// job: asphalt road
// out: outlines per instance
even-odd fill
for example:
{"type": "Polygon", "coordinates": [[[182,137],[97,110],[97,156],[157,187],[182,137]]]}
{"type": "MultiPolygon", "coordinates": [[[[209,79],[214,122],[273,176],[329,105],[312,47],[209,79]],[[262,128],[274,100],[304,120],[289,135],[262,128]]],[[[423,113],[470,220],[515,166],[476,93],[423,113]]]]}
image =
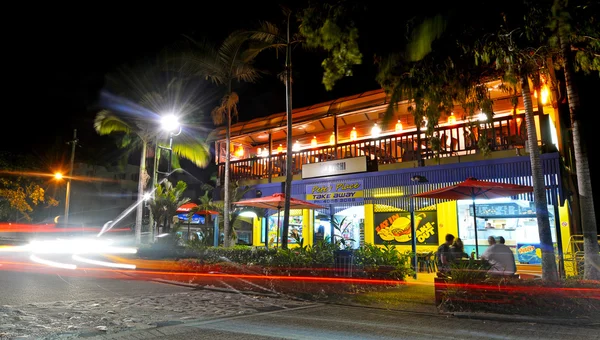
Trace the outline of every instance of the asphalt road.
{"type": "MultiPolygon", "coordinates": [[[[573,326],[548,323],[464,319],[440,314],[393,311],[382,309],[323,304],[305,304],[289,305],[290,301],[272,299],[266,307],[260,307],[248,314],[245,306],[234,307],[241,302],[251,305],[261,300],[254,297],[231,293],[210,293],[179,286],[139,280],[132,280],[130,276],[119,273],[80,269],[74,271],[26,264],[26,258],[0,258],[0,304],[6,313],[11,304],[21,306],[5,318],[25,322],[36,319],[41,320],[20,326],[23,332],[27,333],[32,325],[38,327],[44,315],[58,315],[58,320],[70,320],[83,310],[84,306],[72,307],[66,301],[101,299],[96,303],[85,302],[88,312],[104,306],[113,310],[99,312],[98,320],[111,316],[118,321],[121,311],[115,307],[118,300],[125,301],[125,306],[131,307],[144,296],[151,296],[149,303],[163,295],[171,295],[171,300],[147,306],[138,312],[148,318],[152,315],[170,314],[166,323],[153,322],[150,328],[123,329],[111,334],[102,334],[102,330],[84,333],[87,338],[111,339],[122,338],[149,338],[190,340],[195,339],[403,339],[514,339],[522,340],[547,339],[600,339],[600,328],[573,326]],[[192,308],[198,308],[191,317],[177,319],[172,316],[192,308]],[[216,308],[213,313],[207,309],[220,303],[224,308],[216,308]],[[185,294],[182,301],[176,299],[178,294],[185,294]],[[230,313],[218,314],[226,309],[230,313]],[[36,305],[29,308],[28,304],[36,305]]],[[[55,333],[64,338],[68,333],[55,333]]],[[[8,328],[17,334],[20,329],[8,328]]],[[[7,323],[0,327],[13,327],[7,323]]],[[[43,339],[54,339],[58,337],[43,337],[43,339]]]]}
{"type": "MultiPolygon", "coordinates": [[[[135,333],[137,338],[168,339],[178,340],[209,339],[213,340],[226,339],[336,339],[345,340],[388,339],[447,340],[470,339],[476,340],[487,339],[513,339],[517,340],[554,339],[600,339],[600,328],[524,322],[516,322],[464,319],[441,315],[404,312],[367,308],[332,305],[316,305],[241,316],[194,322],[183,325],[159,328],[135,333]]],[[[132,333],[122,333],[111,336],[97,337],[101,339],[132,338],[132,333]]]]}
{"type": "Polygon", "coordinates": [[[165,294],[188,291],[188,288],[140,280],[132,280],[130,276],[122,274],[117,271],[99,271],[97,267],[92,266],[88,269],[79,269],[75,271],[48,267],[39,265],[35,265],[24,256],[0,257],[0,286],[2,290],[0,297],[0,305],[20,305],[30,303],[77,300],[101,298],[157,294],[165,294]]]}

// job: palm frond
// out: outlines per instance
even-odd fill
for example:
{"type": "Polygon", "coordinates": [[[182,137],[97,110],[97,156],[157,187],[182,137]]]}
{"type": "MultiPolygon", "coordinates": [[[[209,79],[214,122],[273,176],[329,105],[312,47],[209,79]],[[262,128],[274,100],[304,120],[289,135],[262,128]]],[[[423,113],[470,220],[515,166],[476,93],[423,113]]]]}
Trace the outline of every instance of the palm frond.
{"type": "Polygon", "coordinates": [[[235,91],[229,94],[224,96],[221,101],[220,105],[216,107],[212,110],[211,114],[213,121],[216,125],[220,125],[227,121],[227,114],[230,113],[232,118],[236,117],[238,113],[237,109],[237,105],[239,101],[239,97],[235,91]]]}
{"type": "Polygon", "coordinates": [[[223,67],[223,61],[219,53],[219,48],[207,40],[197,41],[187,36],[183,36],[187,39],[178,43],[174,48],[177,53],[167,59],[168,68],[187,76],[200,76],[209,80],[218,85],[223,85],[226,81],[226,74],[223,67]]]}
{"type": "Polygon", "coordinates": [[[243,52],[244,46],[248,41],[248,35],[243,31],[238,30],[231,33],[225,39],[221,44],[218,49],[219,60],[223,65],[228,66],[232,65],[239,60],[243,52]]]}
{"type": "Polygon", "coordinates": [[[211,159],[211,155],[209,149],[207,145],[198,141],[188,140],[186,141],[178,142],[174,142],[173,147],[173,152],[179,157],[186,159],[190,161],[195,165],[199,167],[205,167],[209,164],[211,159]]]}
{"type": "Polygon", "coordinates": [[[128,134],[131,132],[131,126],[108,110],[103,110],[98,112],[95,118],[94,123],[94,128],[98,134],[103,135],[108,135],[117,132],[122,132],[128,134]]]}
{"type": "Polygon", "coordinates": [[[250,35],[250,39],[254,40],[268,43],[272,44],[276,42],[284,42],[285,40],[279,29],[276,25],[272,23],[267,21],[259,22],[259,26],[257,29],[248,31],[250,35]]]}
{"type": "Polygon", "coordinates": [[[250,64],[243,62],[239,62],[234,65],[234,69],[233,74],[235,78],[239,81],[247,82],[251,83],[255,82],[260,78],[260,74],[258,70],[250,64]]]}

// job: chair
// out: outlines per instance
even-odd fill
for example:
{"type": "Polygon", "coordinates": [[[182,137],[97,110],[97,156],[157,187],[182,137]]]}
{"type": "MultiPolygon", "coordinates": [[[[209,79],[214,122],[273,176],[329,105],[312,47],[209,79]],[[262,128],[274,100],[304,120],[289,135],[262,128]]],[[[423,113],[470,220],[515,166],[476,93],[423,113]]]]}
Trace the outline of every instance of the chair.
{"type": "Polygon", "coordinates": [[[433,252],[432,254],[431,252],[430,258],[428,264],[428,273],[433,273],[437,272],[437,261],[438,259],[437,252],[433,252]]]}

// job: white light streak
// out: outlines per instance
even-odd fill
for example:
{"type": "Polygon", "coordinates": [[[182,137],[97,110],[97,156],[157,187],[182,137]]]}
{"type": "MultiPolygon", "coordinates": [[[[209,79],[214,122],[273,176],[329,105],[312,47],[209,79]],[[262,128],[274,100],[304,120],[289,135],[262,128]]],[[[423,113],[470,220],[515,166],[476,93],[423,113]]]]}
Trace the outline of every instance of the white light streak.
{"type": "Polygon", "coordinates": [[[131,269],[136,269],[136,265],[128,264],[114,263],[96,260],[88,259],[75,254],[72,257],[74,260],[85,263],[114,268],[131,269]]]}
{"type": "Polygon", "coordinates": [[[77,268],[77,266],[73,264],[68,264],[51,261],[43,259],[38,257],[34,254],[30,255],[30,260],[34,262],[42,264],[53,267],[73,270],[77,268]]]}

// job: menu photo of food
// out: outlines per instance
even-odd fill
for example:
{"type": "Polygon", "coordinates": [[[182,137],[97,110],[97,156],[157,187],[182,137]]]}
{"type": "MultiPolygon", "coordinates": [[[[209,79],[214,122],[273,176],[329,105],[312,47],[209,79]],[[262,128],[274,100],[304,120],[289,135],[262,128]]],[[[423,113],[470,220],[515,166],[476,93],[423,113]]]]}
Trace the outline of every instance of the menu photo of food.
{"type": "MultiPolygon", "coordinates": [[[[382,244],[389,243],[398,244],[407,244],[411,242],[412,238],[412,226],[409,212],[393,212],[391,213],[375,213],[374,219],[375,225],[375,244],[382,244]]],[[[437,224],[437,212],[432,211],[426,212],[415,212],[415,225],[417,236],[417,243],[422,244],[437,244],[437,228],[431,227],[437,224]],[[423,237],[426,233],[427,237],[423,237]]]]}

